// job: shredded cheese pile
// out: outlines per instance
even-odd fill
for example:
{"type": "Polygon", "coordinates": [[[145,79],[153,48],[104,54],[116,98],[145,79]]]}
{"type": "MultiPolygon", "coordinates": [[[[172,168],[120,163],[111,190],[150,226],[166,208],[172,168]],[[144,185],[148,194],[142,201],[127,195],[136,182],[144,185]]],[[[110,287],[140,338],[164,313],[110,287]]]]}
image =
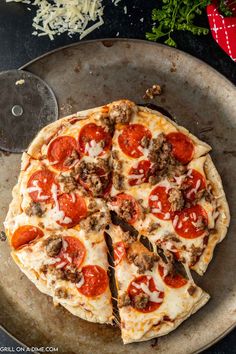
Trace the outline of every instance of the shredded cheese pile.
{"type": "Polygon", "coordinates": [[[55,35],[59,35],[65,32],[70,36],[76,33],[80,33],[80,40],[86,36],[104,23],[102,16],[103,14],[102,0],[53,0],[49,1],[45,0],[6,0],[6,2],[19,2],[27,4],[36,8],[36,14],[33,20],[33,26],[35,30],[32,35],[41,36],[49,36],[52,41],[55,35]],[[96,23],[91,25],[91,21],[96,23]]]}

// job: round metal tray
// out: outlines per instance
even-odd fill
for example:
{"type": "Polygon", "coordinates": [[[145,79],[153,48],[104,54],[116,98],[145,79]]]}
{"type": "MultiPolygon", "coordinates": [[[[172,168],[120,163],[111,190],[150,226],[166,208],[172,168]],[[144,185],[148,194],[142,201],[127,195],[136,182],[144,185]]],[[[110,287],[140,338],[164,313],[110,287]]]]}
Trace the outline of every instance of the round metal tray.
{"type": "MultiPolygon", "coordinates": [[[[235,178],[236,172],[236,91],[234,86],[216,71],[202,62],[184,53],[165,46],[136,40],[112,40],[84,42],[54,51],[31,62],[22,68],[36,74],[49,84],[57,96],[60,110],[59,115],[63,116],[79,110],[101,105],[120,98],[126,98],[142,104],[145,90],[156,83],[164,86],[163,94],[152,102],[170,112],[175,119],[213,147],[212,157],[221,175],[230,206],[232,218],[230,229],[227,238],[216,249],[213,260],[203,278],[195,276],[195,281],[213,297],[208,304],[184,323],[174,332],[158,340],[157,347],[152,346],[153,341],[123,346],[118,328],[90,323],[73,316],[60,307],[54,308],[50,298],[40,293],[20,271],[11,259],[9,248],[6,242],[1,244],[0,251],[1,266],[0,271],[0,301],[1,307],[0,324],[19,340],[29,346],[57,346],[60,353],[101,354],[118,353],[116,354],[173,353],[183,354],[199,352],[215,342],[232,329],[236,322],[235,244],[236,222],[235,208],[236,198],[235,178]]],[[[0,192],[1,207],[0,212],[0,221],[4,220],[11,197],[11,189],[16,182],[19,171],[20,156],[15,154],[7,156],[1,154],[0,161],[2,166],[0,192]]]]}

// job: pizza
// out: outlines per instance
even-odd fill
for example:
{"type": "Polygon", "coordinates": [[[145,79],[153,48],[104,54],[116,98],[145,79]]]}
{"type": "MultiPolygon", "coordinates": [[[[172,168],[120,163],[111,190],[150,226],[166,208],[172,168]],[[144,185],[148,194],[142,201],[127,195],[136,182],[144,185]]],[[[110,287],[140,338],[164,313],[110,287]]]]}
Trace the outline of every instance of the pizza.
{"type": "Polygon", "coordinates": [[[178,326],[188,317],[202,307],[209,299],[209,295],[201,289],[195,285],[194,281],[183,276],[174,266],[173,260],[164,252],[161,257],[155,253],[148,250],[143,244],[139,242],[135,236],[128,232],[124,232],[119,226],[111,226],[108,232],[113,242],[115,273],[118,295],[118,305],[120,318],[122,338],[125,344],[137,341],[141,341],[164,335],[175,329],[178,326]]]}
{"type": "Polygon", "coordinates": [[[112,153],[114,170],[113,187],[111,191],[110,208],[116,212],[119,216],[134,227],[142,235],[148,237],[154,248],[159,247],[166,248],[187,267],[194,270],[201,275],[205,272],[212,258],[214,249],[217,243],[222,241],[226,234],[230,219],[228,206],[220,177],[208,153],[212,149],[209,145],[201,141],[188,132],[185,128],[178,126],[168,118],[152,110],[140,106],[129,124],[118,126],[113,137],[113,149],[112,153]]]}
{"type": "Polygon", "coordinates": [[[61,119],[47,126],[40,131],[22,157],[21,169],[17,185],[13,188],[13,197],[4,225],[11,248],[14,261],[40,291],[51,296],[55,304],[60,304],[73,314],[89,321],[112,324],[116,319],[112,301],[114,290],[111,285],[110,261],[107,256],[108,252],[114,253],[115,275],[118,293],[118,306],[122,327],[122,336],[124,343],[145,340],[165,334],[177,327],[181,322],[205,304],[209,297],[205,292],[195,285],[191,276],[191,269],[203,276],[213,256],[214,248],[226,235],[230,219],[228,206],[220,177],[209,155],[211,147],[160,113],[137,105],[129,100],[120,100],[100,107],[80,112],[61,119]],[[135,293],[143,299],[142,309],[136,307],[135,293]],[[113,241],[112,250],[108,250],[107,233],[113,241]],[[128,305],[122,305],[122,298],[126,298],[128,305]],[[141,264],[148,263],[140,267],[136,259],[141,259],[141,264]],[[143,244],[145,239],[148,243],[148,249],[143,244]],[[180,266],[182,273],[175,272],[180,266]]]}

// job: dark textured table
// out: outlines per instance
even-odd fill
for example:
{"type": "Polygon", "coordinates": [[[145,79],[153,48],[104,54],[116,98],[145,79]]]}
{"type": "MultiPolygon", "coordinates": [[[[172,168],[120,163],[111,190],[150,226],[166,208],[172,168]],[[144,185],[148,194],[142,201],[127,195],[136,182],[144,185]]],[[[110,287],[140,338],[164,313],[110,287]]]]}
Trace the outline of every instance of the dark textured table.
{"type": "MultiPolygon", "coordinates": [[[[53,41],[45,37],[38,38],[31,35],[32,31],[31,27],[33,12],[29,12],[25,5],[14,3],[6,4],[4,0],[0,0],[0,71],[4,70],[17,68],[42,54],[59,47],[79,41],[79,36],[76,35],[71,38],[65,35],[58,37],[53,41]]],[[[156,6],[158,0],[121,0],[117,7],[111,4],[111,0],[103,0],[105,7],[104,16],[105,24],[100,28],[89,35],[86,39],[105,38],[118,36],[122,38],[134,38],[145,39],[145,32],[151,30],[151,9],[156,6]],[[124,15],[123,7],[127,5],[128,14],[124,15]],[[139,20],[143,18],[143,23],[139,20]]],[[[206,62],[220,72],[236,85],[236,65],[212,39],[211,34],[199,37],[183,31],[175,36],[178,44],[178,48],[206,62]]],[[[236,353],[236,330],[234,330],[218,343],[204,352],[208,354],[213,353],[215,354],[236,353]]],[[[12,339],[7,336],[4,332],[0,332],[0,350],[2,353],[1,347],[15,347],[16,345],[12,339]]],[[[206,16],[202,16],[199,20],[199,25],[207,25],[207,20],[206,16]]]]}

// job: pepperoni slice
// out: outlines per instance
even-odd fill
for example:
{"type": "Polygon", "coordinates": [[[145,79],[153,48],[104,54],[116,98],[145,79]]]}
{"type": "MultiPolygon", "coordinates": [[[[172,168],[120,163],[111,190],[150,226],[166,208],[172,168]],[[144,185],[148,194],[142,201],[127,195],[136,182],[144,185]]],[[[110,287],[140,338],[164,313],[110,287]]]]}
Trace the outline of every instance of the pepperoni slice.
{"type": "Polygon", "coordinates": [[[179,288],[187,284],[188,281],[182,276],[181,275],[176,273],[172,275],[173,274],[166,274],[168,275],[164,276],[164,269],[163,267],[159,265],[158,268],[159,272],[165,283],[167,285],[170,287],[175,288],[179,288]]]}
{"type": "Polygon", "coordinates": [[[170,220],[173,213],[171,211],[171,205],[168,199],[169,195],[168,190],[166,187],[162,186],[158,186],[154,188],[150,194],[149,199],[149,206],[153,215],[162,220],[170,220]]]}
{"type": "Polygon", "coordinates": [[[11,244],[14,249],[17,249],[31,242],[37,238],[39,238],[43,237],[44,234],[42,230],[37,227],[29,225],[23,225],[25,226],[20,226],[13,234],[11,240],[11,244]]]}
{"type": "Polygon", "coordinates": [[[61,259],[61,261],[55,265],[62,263],[66,263],[64,265],[71,264],[79,268],[80,266],[84,260],[86,254],[86,250],[84,244],[77,238],[69,236],[63,238],[64,242],[64,245],[60,252],[56,257],[61,259]]]}
{"type": "Polygon", "coordinates": [[[153,138],[151,133],[147,128],[140,124],[129,124],[123,128],[122,133],[119,135],[118,140],[119,145],[122,150],[126,155],[131,157],[133,158],[137,158],[143,156],[143,154],[141,144],[141,140],[145,137],[149,139],[153,138]]]}
{"type": "Polygon", "coordinates": [[[118,212],[119,216],[124,218],[130,224],[134,224],[140,215],[141,212],[140,207],[136,200],[130,195],[123,193],[121,193],[116,196],[113,199],[112,203],[114,206],[118,206],[118,212]],[[130,218],[127,218],[125,214],[125,210],[127,210],[128,214],[130,214],[130,218]]]}
{"type": "Polygon", "coordinates": [[[188,174],[184,181],[184,187],[186,188],[184,191],[185,198],[190,201],[193,201],[195,198],[197,193],[205,189],[206,187],[206,183],[205,179],[202,174],[195,170],[195,169],[191,169],[188,174]]]}
{"type": "Polygon", "coordinates": [[[108,277],[106,272],[104,269],[97,265],[87,265],[82,268],[83,280],[82,286],[78,287],[78,291],[87,297],[95,297],[100,295],[104,293],[108,285],[108,277]]]}
{"type": "Polygon", "coordinates": [[[34,202],[43,202],[48,203],[52,201],[52,196],[51,189],[53,184],[57,184],[55,182],[55,174],[52,172],[48,170],[41,170],[33,173],[29,179],[27,185],[27,189],[31,198],[34,202]]]}
{"type": "Polygon", "coordinates": [[[130,284],[128,288],[128,293],[130,297],[131,301],[131,305],[138,311],[141,312],[146,313],[154,311],[159,308],[162,303],[164,296],[164,292],[158,290],[155,285],[154,280],[151,276],[141,275],[133,280],[130,284]],[[159,299],[160,302],[148,301],[148,302],[145,308],[141,309],[136,308],[135,305],[135,300],[137,295],[143,294],[144,293],[148,293],[149,296],[152,292],[155,299],[159,299]],[[145,289],[146,291],[143,290],[145,289]]]}
{"type": "Polygon", "coordinates": [[[102,126],[99,126],[94,123],[89,123],[81,128],[78,141],[79,141],[79,148],[82,153],[94,157],[102,155],[104,152],[110,149],[112,140],[111,135],[107,132],[105,130],[102,126]]]}
{"type": "Polygon", "coordinates": [[[71,167],[66,165],[66,160],[71,156],[74,151],[77,151],[77,145],[76,141],[73,137],[67,136],[60,136],[56,138],[49,144],[47,155],[48,159],[54,168],[58,170],[63,171],[67,170],[71,167]]]}
{"type": "Polygon", "coordinates": [[[119,242],[118,242],[113,245],[114,257],[114,263],[116,267],[125,256],[126,255],[126,251],[124,243],[121,241],[119,242]]]}
{"type": "Polygon", "coordinates": [[[136,167],[132,167],[129,172],[129,176],[128,177],[130,186],[139,185],[139,184],[148,182],[150,172],[151,162],[148,160],[141,160],[136,167]]]}
{"type": "Polygon", "coordinates": [[[208,221],[206,212],[201,206],[197,204],[197,205],[186,208],[181,211],[175,213],[175,215],[173,225],[177,234],[184,238],[191,239],[201,236],[205,231],[205,227],[207,226],[208,221]]]}
{"type": "Polygon", "coordinates": [[[56,222],[62,226],[69,228],[74,226],[78,224],[79,223],[81,219],[85,218],[87,215],[87,207],[85,201],[82,197],[77,194],[73,193],[74,194],[67,194],[65,193],[58,197],[58,202],[59,210],[64,212],[64,217],[62,222],[58,221],[56,222]]]}
{"type": "Polygon", "coordinates": [[[187,164],[192,158],[194,151],[194,146],[192,142],[185,134],[178,132],[172,132],[174,133],[169,133],[166,137],[167,141],[172,145],[172,152],[175,158],[179,161],[184,164],[187,164]]]}

